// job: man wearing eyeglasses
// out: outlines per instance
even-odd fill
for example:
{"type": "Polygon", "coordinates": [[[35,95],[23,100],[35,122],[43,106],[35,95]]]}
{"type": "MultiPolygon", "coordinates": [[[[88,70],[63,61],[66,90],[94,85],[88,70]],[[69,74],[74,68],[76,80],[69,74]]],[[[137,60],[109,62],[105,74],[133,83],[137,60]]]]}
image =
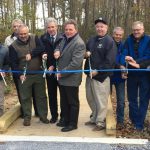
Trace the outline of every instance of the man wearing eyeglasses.
{"type": "MultiPolygon", "coordinates": [[[[134,70],[128,72],[127,85],[127,92],[129,104],[129,117],[136,132],[137,131],[138,132],[143,130],[144,128],[144,122],[148,107],[149,102],[150,88],[150,84],[149,79],[148,72],[139,71],[141,70],[135,71],[134,70]]],[[[144,27],[143,22],[139,21],[137,21],[133,23],[132,28],[132,34],[128,36],[128,37],[125,42],[124,49],[121,58],[121,62],[124,66],[126,64],[124,63],[129,63],[128,68],[131,69],[136,69],[136,67],[130,65],[129,61],[135,60],[137,64],[138,63],[142,62],[144,60],[148,59],[150,56],[150,37],[145,34],[144,31],[144,27]]]]}

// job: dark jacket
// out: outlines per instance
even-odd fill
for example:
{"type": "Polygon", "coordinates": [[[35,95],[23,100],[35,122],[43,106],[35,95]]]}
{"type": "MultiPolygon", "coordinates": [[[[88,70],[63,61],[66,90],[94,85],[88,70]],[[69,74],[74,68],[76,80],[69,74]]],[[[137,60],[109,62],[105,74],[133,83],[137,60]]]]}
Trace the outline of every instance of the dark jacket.
{"type": "MultiPolygon", "coordinates": [[[[116,60],[115,69],[120,69],[120,67],[121,63],[120,65],[121,54],[123,50],[123,42],[117,42],[119,43],[115,42],[117,47],[117,51],[116,60]]],[[[125,82],[125,79],[122,79],[121,75],[121,71],[114,71],[112,76],[111,77],[111,84],[120,83],[121,82],[125,82]]]]}
{"type": "Polygon", "coordinates": [[[142,60],[139,64],[141,69],[142,68],[143,69],[149,67],[150,65],[150,59],[148,59],[143,61],[142,60]]]}
{"type": "MultiPolygon", "coordinates": [[[[8,49],[2,45],[0,43],[0,70],[7,70],[9,68],[9,64],[8,53],[8,49]]],[[[2,79],[0,75],[0,81],[2,79]]]]}
{"type": "Polygon", "coordinates": [[[50,39],[50,35],[47,33],[46,33],[42,35],[40,39],[41,40],[44,47],[44,52],[47,53],[48,57],[47,62],[47,67],[53,66],[56,67],[56,61],[54,57],[54,51],[55,49],[59,44],[63,38],[62,34],[57,34],[56,39],[53,45],[52,44],[50,39]]]}
{"type": "MultiPolygon", "coordinates": [[[[135,39],[133,35],[131,34],[126,40],[124,46],[123,52],[121,56],[121,64],[124,65],[125,65],[125,56],[129,56],[133,57],[134,60],[138,63],[139,63],[150,58],[150,37],[146,35],[142,35],[144,36],[140,39],[138,46],[137,53],[138,55],[135,54],[134,45],[135,47],[135,39]]],[[[144,72],[132,72],[130,70],[128,74],[131,75],[135,76],[136,75],[143,75],[146,73],[144,72]]],[[[130,66],[129,64],[128,67],[130,69],[134,69],[134,67],[130,66]]]]}
{"type": "Polygon", "coordinates": [[[133,35],[131,34],[126,40],[124,46],[123,52],[121,58],[121,64],[124,65],[125,65],[125,56],[130,56],[134,58],[132,59],[135,59],[137,63],[139,63],[144,60],[150,58],[150,36],[144,35],[143,36],[140,40],[139,42],[138,51],[138,56],[135,55],[134,47],[135,39],[133,35]]]}
{"type": "MultiPolygon", "coordinates": [[[[91,69],[101,70],[108,69],[113,69],[115,65],[115,62],[117,50],[114,40],[108,35],[106,35],[103,37],[102,37],[97,36],[90,38],[86,46],[87,50],[91,52],[90,60],[91,64],[91,69]]],[[[97,75],[92,78],[101,82],[103,82],[107,77],[112,75],[112,72],[104,71],[106,72],[101,72],[99,71],[97,75]]],[[[85,63],[85,70],[87,70],[89,69],[89,65],[88,58],[85,63]]],[[[84,72],[88,75],[89,75],[89,72],[84,72]]]]}
{"type": "MultiPolygon", "coordinates": [[[[37,36],[33,35],[30,35],[29,38],[26,43],[20,40],[19,38],[12,43],[9,48],[9,56],[12,70],[21,71],[23,71],[25,66],[26,66],[25,56],[30,53],[32,57],[31,59],[32,60],[28,62],[27,71],[29,70],[32,71],[36,71],[41,70],[41,63],[42,65],[41,59],[41,55],[44,51],[40,40],[39,40],[37,36]]],[[[23,73],[18,73],[14,75],[18,77],[23,73]]]]}

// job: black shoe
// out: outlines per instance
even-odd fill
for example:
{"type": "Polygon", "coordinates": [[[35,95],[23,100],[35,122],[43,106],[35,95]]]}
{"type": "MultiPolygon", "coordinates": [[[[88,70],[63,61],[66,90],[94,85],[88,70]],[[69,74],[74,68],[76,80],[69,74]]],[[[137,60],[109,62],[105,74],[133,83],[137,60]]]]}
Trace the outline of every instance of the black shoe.
{"type": "Polygon", "coordinates": [[[66,127],[66,123],[64,122],[59,122],[55,125],[61,127],[66,127]]]}
{"type": "Polygon", "coordinates": [[[50,120],[50,124],[51,122],[52,124],[57,122],[57,119],[55,118],[51,118],[50,120]]]}
{"type": "Polygon", "coordinates": [[[64,118],[60,118],[59,122],[64,122],[65,121],[64,118]]]}
{"type": "Polygon", "coordinates": [[[40,118],[40,122],[41,121],[46,124],[50,123],[48,122],[50,121],[46,118],[40,118]]]}
{"type": "Polygon", "coordinates": [[[77,127],[75,126],[70,125],[61,129],[62,132],[66,132],[71,131],[77,129],[77,127]]]}
{"type": "Polygon", "coordinates": [[[31,125],[30,121],[32,120],[28,119],[24,119],[23,125],[26,126],[30,126],[31,125]]]}

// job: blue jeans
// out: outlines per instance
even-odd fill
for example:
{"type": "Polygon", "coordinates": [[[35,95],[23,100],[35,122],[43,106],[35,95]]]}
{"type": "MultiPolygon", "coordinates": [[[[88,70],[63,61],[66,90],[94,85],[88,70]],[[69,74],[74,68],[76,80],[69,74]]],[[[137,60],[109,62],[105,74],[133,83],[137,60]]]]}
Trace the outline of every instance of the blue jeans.
{"type": "Polygon", "coordinates": [[[119,83],[114,83],[114,84],[116,91],[117,104],[116,111],[117,119],[117,123],[123,123],[124,121],[124,114],[125,100],[125,82],[121,82],[119,83]]]}
{"type": "Polygon", "coordinates": [[[146,115],[148,107],[149,102],[150,90],[150,85],[149,78],[145,72],[143,72],[142,75],[138,76],[139,75],[130,76],[129,74],[127,81],[127,89],[129,105],[129,117],[132,122],[137,129],[143,129],[144,122],[146,115]],[[139,100],[138,98],[139,96],[139,100]]]}

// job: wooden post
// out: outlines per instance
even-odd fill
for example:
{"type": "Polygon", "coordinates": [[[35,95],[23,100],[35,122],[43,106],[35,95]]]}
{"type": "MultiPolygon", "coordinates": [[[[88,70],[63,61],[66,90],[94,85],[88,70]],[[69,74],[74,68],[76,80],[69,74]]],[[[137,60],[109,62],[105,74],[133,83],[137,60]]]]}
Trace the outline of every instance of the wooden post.
{"type": "Polygon", "coordinates": [[[109,96],[108,101],[108,105],[106,119],[106,134],[111,135],[117,134],[116,133],[116,120],[114,115],[113,110],[111,99],[111,96],[109,96]]]}

